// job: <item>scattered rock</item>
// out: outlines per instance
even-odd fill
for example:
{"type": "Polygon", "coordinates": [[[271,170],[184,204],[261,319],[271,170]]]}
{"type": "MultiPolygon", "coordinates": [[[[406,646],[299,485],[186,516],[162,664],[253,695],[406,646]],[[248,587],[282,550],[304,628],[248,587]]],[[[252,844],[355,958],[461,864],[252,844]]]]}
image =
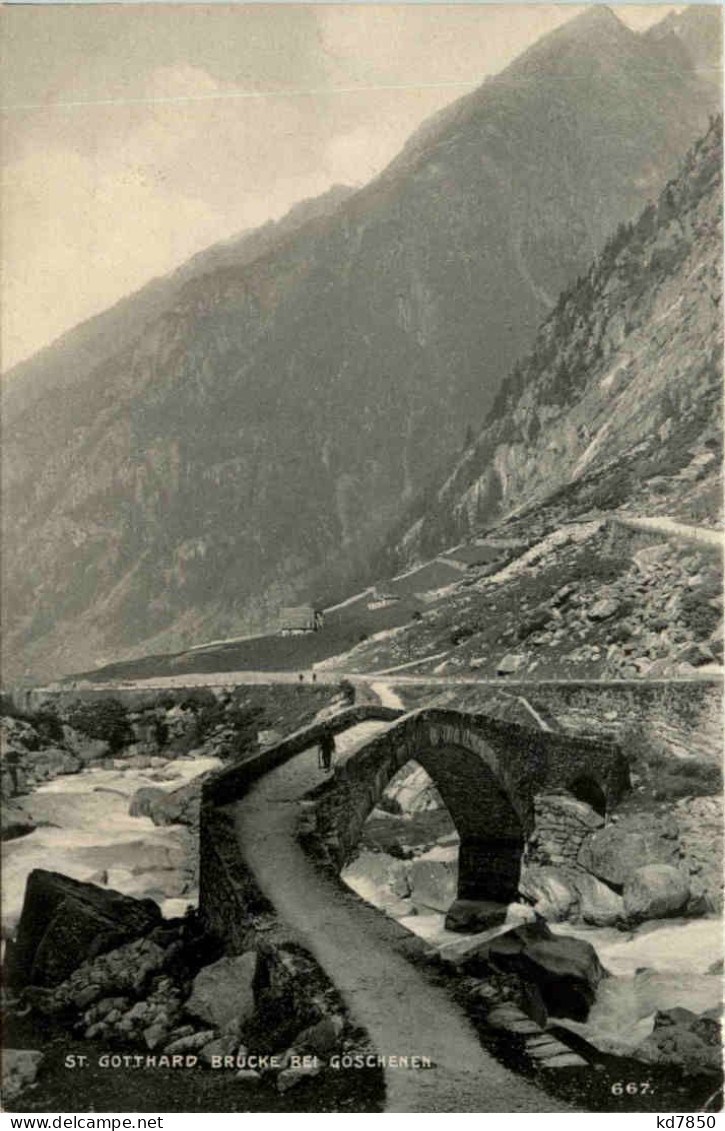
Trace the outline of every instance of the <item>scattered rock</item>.
{"type": "Polygon", "coordinates": [[[235,1078],[238,1082],[251,1087],[258,1087],[262,1081],[261,1074],[254,1069],[242,1068],[235,1074],[235,1078]]]}
{"type": "Polygon", "coordinates": [[[569,882],[568,875],[553,867],[544,867],[526,866],[522,871],[519,883],[519,893],[533,904],[535,911],[548,921],[557,922],[567,918],[577,904],[577,892],[569,882]]]}
{"type": "Polygon", "coordinates": [[[513,674],[519,670],[526,663],[526,657],[522,654],[508,653],[498,661],[496,669],[497,675],[501,676],[513,674]]]}
{"type": "Polygon", "coordinates": [[[200,1054],[200,1060],[211,1067],[213,1057],[218,1056],[227,1056],[235,1054],[239,1043],[238,1038],[229,1035],[216,1038],[202,1047],[200,1054]]]}
{"type": "Polygon", "coordinates": [[[636,1049],[637,1058],[653,1064],[674,1065],[689,1073],[719,1073],[722,1067],[721,1034],[721,1023],[716,1017],[695,1014],[685,1008],[677,1007],[655,1013],[653,1033],[636,1049]]]}
{"type": "Polygon", "coordinates": [[[331,1052],[336,1048],[344,1028],[344,1019],[339,1015],[331,1015],[302,1031],[293,1042],[294,1048],[301,1052],[322,1056],[331,1052]]]}
{"type": "Polygon", "coordinates": [[[281,1071],[277,1078],[277,1088],[280,1093],[284,1093],[304,1080],[316,1077],[321,1070],[319,1065],[300,1065],[298,1066],[291,1066],[281,1071]]]}
{"type": "Polygon", "coordinates": [[[143,1031],[143,1037],[148,1048],[152,1050],[160,1046],[168,1036],[168,1031],[167,1026],[160,1022],[156,1022],[143,1031]]]}
{"type": "Polygon", "coordinates": [[[2,1076],[3,1094],[5,1099],[13,1099],[28,1086],[34,1083],[43,1060],[43,1053],[35,1050],[4,1049],[2,1060],[2,1076]]]}
{"type": "Polygon", "coordinates": [[[149,815],[156,826],[165,826],[175,824],[182,824],[191,827],[198,827],[201,801],[202,781],[198,778],[169,793],[161,790],[161,795],[151,802],[149,815]]]}
{"type": "Polygon", "coordinates": [[[102,991],[100,986],[93,984],[86,986],[82,989],[72,998],[72,1002],[75,1008],[82,1011],[101,997],[102,991]]]}
{"type": "Polygon", "coordinates": [[[407,878],[411,896],[416,904],[439,911],[446,911],[455,895],[457,880],[457,860],[430,860],[422,859],[413,861],[407,874],[407,878]]]}
{"type": "Polygon", "coordinates": [[[599,600],[587,610],[587,615],[591,620],[602,621],[610,618],[616,614],[620,608],[620,602],[613,598],[603,598],[599,600]]]}
{"type": "Polygon", "coordinates": [[[175,1039],[164,1048],[164,1053],[170,1055],[184,1053],[193,1053],[199,1051],[210,1043],[216,1036],[216,1031],[212,1029],[191,1033],[193,1034],[175,1039]]]}
{"type": "Polygon", "coordinates": [[[614,891],[595,877],[585,873],[578,873],[574,880],[579,899],[579,914],[583,922],[598,926],[611,926],[625,919],[623,897],[614,891]]]}
{"type": "Polygon", "coordinates": [[[255,1007],[253,986],[257,969],[257,954],[253,951],[234,957],[225,957],[201,970],[194,979],[191,996],[184,1005],[187,1013],[220,1028],[235,1018],[245,1020],[253,1015],[255,1007]]]}
{"type": "Polygon", "coordinates": [[[507,905],[490,901],[457,899],[447,912],[445,922],[445,929],[456,932],[467,933],[473,933],[497,926],[505,922],[507,913],[507,905]]]}

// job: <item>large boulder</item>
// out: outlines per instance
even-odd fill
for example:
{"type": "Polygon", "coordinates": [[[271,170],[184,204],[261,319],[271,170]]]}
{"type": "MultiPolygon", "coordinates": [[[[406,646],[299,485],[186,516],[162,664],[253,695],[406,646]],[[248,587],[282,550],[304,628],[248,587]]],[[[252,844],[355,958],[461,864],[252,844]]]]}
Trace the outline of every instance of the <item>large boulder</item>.
{"type": "Polygon", "coordinates": [[[519,892],[523,898],[533,904],[535,911],[549,922],[557,922],[565,919],[576,911],[578,897],[569,873],[552,866],[537,867],[529,865],[523,868],[519,882],[519,892]]]}
{"type": "Polygon", "coordinates": [[[39,749],[42,743],[40,735],[32,724],[24,720],[9,716],[3,716],[0,720],[0,755],[4,757],[9,751],[25,752],[39,749]]]}
{"type": "Polygon", "coordinates": [[[575,873],[574,880],[579,899],[579,917],[586,923],[598,926],[611,926],[624,920],[625,916],[622,896],[593,876],[586,873],[575,873]]]}
{"type": "Polygon", "coordinates": [[[547,1010],[550,1015],[569,1017],[575,1020],[585,1020],[594,1001],[597,987],[605,974],[594,947],[585,941],[563,935],[553,935],[544,922],[522,925],[487,942],[478,953],[478,958],[485,957],[493,967],[506,973],[515,973],[525,981],[538,987],[547,1010]]]}
{"type": "Polygon", "coordinates": [[[3,842],[21,837],[33,832],[36,826],[28,813],[19,805],[15,803],[3,801],[0,805],[1,837],[3,842]]]}
{"type": "Polygon", "coordinates": [[[625,914],[630,921],[637,922],[677,915],[684,910],[688,902],[690,894],[689,884],[683,873],[673,866],[665,864],[649,864],[637,869],[625,885],[623,895],[625,914]]]}
{"type": "Polygon", "coordinates": [[[76,756],[84,765],[107,757],[111,749],[110,743],[104,739],[90,737],[67,725],[63,725],[63,738],[64,746],[76,756]]]}
{"type": "Polygon", "coordinates": [[[519,890],[523,897],[533,904],[535,911],[549,922],[580,919],[587,923],[600,926],[614,925],[625,918],[622,898],[619,894],[590,874],[574,868],[548,866],[542,867],[528,866],[523,869],[519,884],[519,890]]]}
{"type": "Polygon", "coordinates": [[[507,904],[488,901],[458,899],[452,904],[447,913],[445,921],[446,930],[463,933],[474,933],[498,926],[505,922],[507,914],[507,904]]]}
{"type": "Polygon", "coordinates": [[[412,862],[408,874],[411,898],[417,905],[444,912],[455,898],[457,887],[457,860],[433,859],[420,859],[412,862]]]}
{"type": "Polygon", "coordinates": [[[678,827],[674,819],[668,815],[637,813],[596,831],[583,842],[577,859],[582,868],[607,883],[619,887],[623,886],[639,867],[649,864],[672,864],[678,857],[678,827]]]}
{"type": "Polygon", "coordinates": [[[229,1022],[235,1020],[243,1023],[252,1017],[255,1009],[254,984],[257,970],[257,954],[253,950],[235,957],[226,957],[201,969],[194,980],[191,995],[185,1004],[185,1009],[188,1014],[219,1029],[223,1029],[229,1022]]]}
{"type": "Polygon", "coordinates": [[[197,778],[175,790],[170,792],[161,791],[161,795],[151,802],[149,815],[156,826],[165,826],[175,824],[182,824],[193,828],[198,827],[200,812],[202,784],[201,779],[197,778]]]}
{"type": "Polygon", "coordinates": [[[8,980],[15,985],[55,986],[62,982],[82,963],[149,932],[162,921],[159,906],[150,900],[139,900],[49,871],[34,869],[28,877],[23,907],[8,972],[8,980]]]}

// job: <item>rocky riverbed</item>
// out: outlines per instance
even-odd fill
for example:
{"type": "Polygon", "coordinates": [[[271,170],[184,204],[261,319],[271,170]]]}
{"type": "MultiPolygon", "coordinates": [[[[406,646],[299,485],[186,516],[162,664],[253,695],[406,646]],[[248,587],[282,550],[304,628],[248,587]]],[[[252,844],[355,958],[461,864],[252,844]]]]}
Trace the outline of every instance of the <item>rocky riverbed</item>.
{"type": "Polygon", "coordinates": [[[716,1070],[719,1066],[719,1022],[722,1011],[722,969],[721,868],[717,858],[723,807],[718,797],[689,798],[654,813],[626,812],[607,822],[581,801],[569,797],[539,799],[536,829],[528,844],[520,888],[521,900],[507,906],[504,919],[485,930],[476,930],[475,912],[467,925],[456,902],[458,837],[431,781],[420,767],[407,768],[397,777],[365,828],[360,852],[343,872],[343,879],[354,891],[426,941],[450,968],[460,970],[484,945],[521,924],[547,921],[553,934],[591,943],[607,975],[598,985],[586,1019],[562,1018],[560,1024],[601,1052],[695,1072],[716,1070]]]}
{"type": "MultiPolygon", "coordinates": [[[[101,1110],[150,1110],[289,1111],[381,1110],[381,1070],[365,1068],[343,1087],[340,1073],[325,1074],[309,1060],[370,1052],[365,1035],[354,1028],[340,999],[313,960],[275,928],[269,916],[261,943],[242,955],[226,956],[218,939],[207,934],[195,911],[198,895],[198,826],[201,781],[230,754],[241,755],[272,739],[261,723],[278,721],[275,714],[239,706],[227,696],[201,702],[207,725],[200,718],[200,705],[158,704],[138,713],[116,712],[123,738],[112,752],[107,741],[78,731],[58,719],[7,718],[4,726],[3,901],[8,1049],[3,1063],[6,1106],[32,1110],[85,1110],[91,1101],[101,1110]],[[80,1096],[64,1060],[68,1051],[85,1059],[84,1092],[80,1096]],[[143,1069],[144,1107],[139,1108],[133,1071],[109,1072],[114,1058],[123,1066],[143,1069]],[[256,724],[245,735],[240,719],[256,724]]],[[[294,693],[279,709],[293,724],[311,713],[294,693]]]]}
{"type": "Polygon", "coordinates": [[[92,881],[132,896],[154,898],[167,918],[184,913],[188,906],[195,906],[198,899],[192,865],[194,850],[189,830],[182,825],[156,826],[149,816],[129,816],[132,798],[138,790],[152,788],[169,794],[222,764],[219,759],[199,754],[169,761],[154,759],[157,764],[141,771],[118,759],[111,767],[92,766],[74,775],[62,775],[41,786],[23,801],[23,808],[35,826],[34,832],[4,845],[2,912],[3,933],[11,936],[21,913],[27,877],[34,868],[47,867],[79,880],[92,881]]]}

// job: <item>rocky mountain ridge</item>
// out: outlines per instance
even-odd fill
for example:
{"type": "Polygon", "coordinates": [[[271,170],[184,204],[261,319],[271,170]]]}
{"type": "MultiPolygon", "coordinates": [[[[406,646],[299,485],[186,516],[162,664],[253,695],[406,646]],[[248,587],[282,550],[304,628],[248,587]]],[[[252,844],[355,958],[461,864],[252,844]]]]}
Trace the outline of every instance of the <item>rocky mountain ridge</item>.
{"type": "Polygon", "coordinates": [[[485,426],[435,493],[420,501],[421,518],[412,523],[399,543],[397,563],[405,567],[458,536],[482,531],[501,518],[513,518],[537,507],[569,503],[569,517],[636,503],[640,514],[672,514],[685,521],[717,526],[720,518],[719,463],[720,437],[721,277],[722,123],[716,119],[707,134],[687,155],[679,176],[666,185],[656,205],[648,206],[633,224],[621,225],[587,272],[560,296],[555,308],[543,324],[532,351],[503,383],[485,426]]]}

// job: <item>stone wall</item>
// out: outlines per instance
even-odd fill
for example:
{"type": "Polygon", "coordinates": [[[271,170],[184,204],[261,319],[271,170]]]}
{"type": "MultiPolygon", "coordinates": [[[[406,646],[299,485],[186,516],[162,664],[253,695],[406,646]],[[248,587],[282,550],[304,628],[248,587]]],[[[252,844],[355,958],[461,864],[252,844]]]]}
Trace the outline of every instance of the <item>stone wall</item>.
{"type": "Polygon", "coordinates": [[[303,750],[318,743],[325,732],[331,731],[336,734],[362,722],[370,720],[394,721],[404,713],[400,710],[373,704],[361,704],[341,711],[330,719],[303,728],[244,762],[236,763],[216,774],[204,788],[204,802],[222,804],[238,799],[245,794],[252,782],[303,750]]]}
{"type": "Polygon", "coordinates": [[[258,778],[319,740],[324,729],[331,729],[336,733],[370,719],[392,720],[400,716],[400,711],[375,705],[360,705],[340,712],[334,719],[304,728],[275,745],[238,764],[230,765],[203,784],[199,834],[200,910],[208,928],[224,939],[228,954],[239,954],[258,944],[260,933],[266,940],[273,922],[273,909],[260,891],[244,859],[235,833],[233,803],[242,797],[258,778]]]}
{"type": "Polygon", "coordinates": [[[581,867],[579,860],[582,845],[593,830],[604,825],[604,818],[598,814],[587,804],[565,795],[539,795],[534,799],[535,827],[527,845],[527,859],[531,864],[552,865],[564,865],[576,868],[581,867]]]}

